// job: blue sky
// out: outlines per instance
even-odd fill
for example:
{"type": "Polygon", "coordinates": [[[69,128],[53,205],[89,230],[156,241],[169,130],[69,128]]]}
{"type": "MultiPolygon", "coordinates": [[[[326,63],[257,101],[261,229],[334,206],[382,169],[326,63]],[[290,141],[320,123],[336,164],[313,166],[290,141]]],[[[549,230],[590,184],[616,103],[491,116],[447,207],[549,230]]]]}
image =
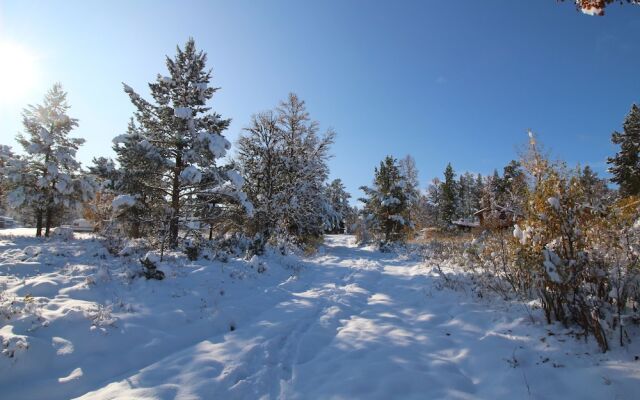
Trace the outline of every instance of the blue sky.
{"type": "Polygon", "coordinates": [[[640,6],[609,6],[606,17],[589,17],[575,11],[572,3],[558,4],[555,0],[433,1],[179,1],[73,1],[0,1],[0,41],[16,43],[34,55],[37,76],[20,95],[0,103],[0,143],[14,145],[13,137],[20,129],[20,109],[29,103],[39,102],[46,89],[59,80],[68,92],[73,116],[81,120],[75,135],[88,139],[78,156],[86,164],[93,156],[111,155],[111,139],[124,131],[133,109],[122,90],[121,81],[146,94],[146,84],[165,71],[164,57],[192,36],[199,47],[208,53],[215,84],[221,88],[211,105],[224,116],[234,119],[226,135],[234,142],[252,114],[273,107],[292,90],[305,99],[312,117],[338,133],[331,163],[331,177],[340,177],[357,198],[359,185],[371,183],[373,169],[387,153],[399,157],[412,153],[417,162],[423,187],[451,161],[457,172],[466,170],[488,174],[517,156],[517,149],[526,142],[526,130],[531,127],[553,155],[572,163],[590,164],[603,175],[606,157],[616,151],[609,141],[611,131],[619,128],[633,101],[640,104],[640,6]]]}

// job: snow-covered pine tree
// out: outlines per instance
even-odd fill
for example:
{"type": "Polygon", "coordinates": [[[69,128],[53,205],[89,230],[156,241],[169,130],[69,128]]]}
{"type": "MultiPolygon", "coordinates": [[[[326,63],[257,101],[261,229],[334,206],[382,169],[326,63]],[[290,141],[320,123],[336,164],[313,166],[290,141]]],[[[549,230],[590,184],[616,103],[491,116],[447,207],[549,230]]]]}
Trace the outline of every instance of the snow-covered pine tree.
{"type": "Polygon", "coordinates": [[[619,185],[620,194],[624,196],[640,195],[640,107],[634,103],[625,119],[622,133],[614,132],[611,139],[613,143],[620,146],[620,149],[614,157],[608,158],[607,162],[610,166],[608,170],[613,176],[610,180],[619,185]]]}
{"type": "Polygon", "coordinates": [[[360,189],[365,193],[366,197],[359,200],[364,203],[364,213],[372,217],[374,222],[371,228],[382,241],[383,245],[392,242],[403,241],[413,227],[413,223],[410,219],[409,200],[406,190],[407,186],[396,160],[392,156],[387,156],[374,171],[374,184],[371,188],[363,185],[360,189]]]}
{"type": "Polygon", "coordinates": [[[238,175],[217,165],[219,159],[225,156],[230,144],[222,134],[230,123],[206,105],[218,89],[210,86],[211,71],[206,69],[207,54],[197,50],[193,39],[189,39],[183,49],[177,46],[177,52],[174,58],[167,57],[166,62],[169,76],[158,75],[156,81],[148,85],[154,102],[146,101],[130,87],[124,84],[124,89],[136,109],[135,116],[140,132],[132,137],[122,135],[115,141],[136,140],[135,146],[144,151],[145,162],[155,163],[160,186],[152,188],[147,185],[146,189],[153,189],[162,193],[167,202],[169,225],[168,239],[171,247],[177,247],[180,225],[195,215],[197,203],[207,196],[242,202],[250,212],[250,206],[240,190],[238,175]]]}
{"type": "Polygon", "coordinates": [[[458,183],[455,178],[455,173],[450,163],[449,162],[444,172],[444,180],[441,185],[440,192],[440,205],[441,219],[444,223],[449,224],[455,220],[458,200],[458,183]]]}
{"type": "Polygon", "coordinates": [[[149,151],[149,143],[147,135],[131,119],[128,125],[126,133],[113,139],[113,149],[116,154],[116,160],[119,167],[112,186],[114,197],[110,204],[112,215],[124,229],[129,237],[138,238],[157,232],[163,225],[165,221],[167,204],[166,198],[167,194],[163,180],[166,176],[165,168],[159,168],[164,162],[160,157],[158,152],[149,151]]]}
{"type": "Polygon", "coordinates": [[[15,187],[9,194],[10,204],[15,208],[28,208],[33,211],[36,221],[36,236],[41,236],[43,226],[45,236],[49,236],[50,228],[63,219],[63,213],[81,202],[86,202],[93,198],[95,187],[93,182],[85,176],[81,175],[80,164],[75,158],[77,149],[84,143],[84,139],[69,137],[70,132],[78,125],[77,120],[68,116],[67,112],[70,107],[67,102],[66,95],[60,84],[56,84],[47,92],[42,105],[29,105],[23,112],[23,124],[26,135],[18,135],[17,140],[25,151],[25,156],[12,162],[9,167],[12,171],[9,177],[15,187]]]}
{"type": "Polygon", "coordinates": [[[336,215],[336,218],[334,223],[330,230],[333,233],[344,233],[346,228],[347,220],[353,220],[352,216],[350,215],[353,211],[349,204],[349,200],[351,196],[347,191],[341,179],[336,179],[326,186],[326,195],[336,215]]]}

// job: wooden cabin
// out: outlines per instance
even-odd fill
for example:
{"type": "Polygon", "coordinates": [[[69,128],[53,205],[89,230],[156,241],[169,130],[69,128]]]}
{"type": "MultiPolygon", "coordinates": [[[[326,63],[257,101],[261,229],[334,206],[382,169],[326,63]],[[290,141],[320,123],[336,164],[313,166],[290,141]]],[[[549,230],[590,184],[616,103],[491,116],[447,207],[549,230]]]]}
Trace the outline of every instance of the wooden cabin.
{"type": "Polygon", "coordinates": [[[522,215],[511,209],[498,205],[493,205],[493,206],[484,208],[474,213],[474,217],[478,219],[480,227],[485,228],[505,228],[512,227],[518,220],[522,218],[522,215]]]}

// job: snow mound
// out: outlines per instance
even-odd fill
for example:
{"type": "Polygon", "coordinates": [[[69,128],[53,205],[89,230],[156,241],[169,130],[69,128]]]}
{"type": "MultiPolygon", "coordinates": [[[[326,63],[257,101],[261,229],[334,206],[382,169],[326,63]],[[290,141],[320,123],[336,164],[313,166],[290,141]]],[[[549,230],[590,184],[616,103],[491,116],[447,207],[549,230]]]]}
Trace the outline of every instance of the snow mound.
{"type": "Polygon", "coordinates": [[[74,233],[72,227],[68,226],[61,226],[55,228],[52,233],[52,236],[60,240],[68,241],[74,239],[74,233]]]}

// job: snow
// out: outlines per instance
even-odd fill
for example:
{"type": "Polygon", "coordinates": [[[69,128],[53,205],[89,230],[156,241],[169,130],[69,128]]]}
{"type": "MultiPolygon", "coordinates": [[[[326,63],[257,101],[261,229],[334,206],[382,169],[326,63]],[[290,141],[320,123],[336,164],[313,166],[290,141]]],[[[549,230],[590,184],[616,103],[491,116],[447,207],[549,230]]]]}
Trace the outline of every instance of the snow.
{"type": "Polygon", "coordinates": [[[556,211],[560,211],[561,209],[561,205],[559,199],[556,197],[551,197],[547,199],[548,204],[556,211]]]}
{"type": "Polygon", "coordinates": [[[83,372],[81,368],[75,368],[69,375],[65,377],[58,378],[58,382],[61,383],[65,383],[70,382],[79,378],[83,376],[83,372]]]}
{"type": "Polygon", "coordinates": [[[600,16],[604,15],[604,9],[596,6],[589,6],[587,7],[581,7],[581,9],[582,13],[593,16],[600,16]]]}
{"type": "Polygon", "coordinates": [[[244,184],[244,180],[238,171],[234,170],[231,170],[227,171],[227,176],[230,182],[237,188],[241,188],[244,184]]]}
{"type": "Polygon", "coordinates": [[[195,184],[199,183],[202,179],[202,174],[198,168],[192,165],[188,165],[180,174],[180,178],[181,182],[188,184],[195,184]]]}
{"type": "MultiPolygon", "coordinates": [[[[0,312],[11,316],[1,319],[0,383],[3,398],[167,399],[172,398],[352,399],[429,398],[502,399],[527,398],[634,398],[640,382],[640,364],[632,358],[640,352],[637,339],[628,347],[597,355],[597,343],[574,339],[566,328],[546,325],[540,311],[533,309],[531,318],[521,306],[444,287],[439,274],[418,258],[356,247],[354,236],[330,235],[316,254],[305,258],[269,253],[249,260],[231,259],[227,263],[205,260],[191,262],[176,253],[167,253],[162,264],[171,265],[163,281],[131,277],[139,268],[139,253],[119,257],[110,255],[92,234],[83,234],[68,242],[32,238],[33,229],[0,230],[0,312]]],[[[464,278],[454,267],[442,266],[447,274],[464,278]]]]}
{"type": "Polygon", "coordinates": [[[126,143],[126,142],[130,137],[130,135],[128,134],[120,134],[113,138],[112,141],[113,144],[117,145],[121,143],[126,143]]]}
{"type": "Polygon", "coordinates": [[[177,118],[184,119],[191,119],[193,114],[192,113],[192,109],[189,107],[176,107],[174,110],[174,114],[177,118]]]}
{"type": "Polygon", "coordinates": [[[26,199],[26,195],[23,187],[20,187],[8,193],[7,197],[7,201],[10,206],[14,208],[18,208],[24,203],[26,199]]]}
{"type": "Polygon", "coordinates": [[[394,197],[386,197],[388,198],[384,198],[381,202],[382,206],[388,206],[398,204],[402,203],[401,202],[400,200],[394,197]]]}
{"type": "Polygon", "coordinates": [[[524,230],[521,229],[518,224],[516,224],[513,231],[513,236],[523,245],[525,245],[530,235],[530,231],[528,228],[524,230]]]}
{"type": "Polygon", "coordinates": [[[216,158],[224,157],[227,150],[231,147],[230,143],[224,136],[214,133],[205,134],[207,138],[208,142],[208,146],[209,150],[213,155],[216,158]]]}
{"type": "Polygon", "coordinates": [[[115,210],[132,207],[136,204],[136,200],[134,196],[128,195],[119,195],[113,199],[112,204],[112,208],[115,210]]]}
{"type": "Polygon", "coordinates": [[[62,240],[67,241],[71,240],[74,238],[74,234],[73,229],[69,226],[61,226],[54,228],[54,229],[52,233],[52,237],[62,240]]]}
{"type": "Polygon", "coordinates": [[[562,283],[562,279],[558,272],[558,267],[562,265],[560,258],[553,251],[548,249],[543,249],[544,259],[543,264],[548,275],[551,280],[556,283],[562,283]]]}
{"type": "Polygon", "coordinates": [[[69,194],[73,193],[73,187],[71,182],[71,178],[67,175],[65,174],[61,174],[58,176],[58,180],[55,184],[55,189],[60,193],[69,195],[69,194]]]}
{"type": "Polygon", "coordinates": [[[401,225],[405,225],[406,223],[405,219],[400,215],[394,214],[395,215],[390,215],[389,218],[391,220],[401,224],[401,225]]]}

